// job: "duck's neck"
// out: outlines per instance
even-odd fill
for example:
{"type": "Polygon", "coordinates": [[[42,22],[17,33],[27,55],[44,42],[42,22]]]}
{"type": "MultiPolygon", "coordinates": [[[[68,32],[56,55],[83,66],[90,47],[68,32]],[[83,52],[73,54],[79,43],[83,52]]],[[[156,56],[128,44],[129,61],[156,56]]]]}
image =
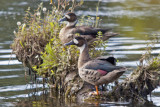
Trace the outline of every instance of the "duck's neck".
{"type": "Polygon", "coordinates": [[[67,27],[75,27],[78,21],[77,19],[76,21],[72,22],[68,22],[67,27]]]}
{"type": "Polygon", "coordinates": [[[90,60],[89,52],[88,49],[88,45],[86,44],[82,45],[84,46],[79,47],[80,51],[80,53],[78,61],[78,68],[81,68],[84,64],[90,60]]]}

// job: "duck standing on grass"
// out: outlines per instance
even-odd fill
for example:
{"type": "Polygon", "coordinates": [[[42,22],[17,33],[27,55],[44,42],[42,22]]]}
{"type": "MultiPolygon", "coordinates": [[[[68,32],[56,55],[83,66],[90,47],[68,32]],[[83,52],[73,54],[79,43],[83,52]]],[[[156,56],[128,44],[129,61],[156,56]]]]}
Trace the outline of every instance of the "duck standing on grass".
{"type": "Polygon", "coordinates": [[[95,85],[96,89],[97,95],[99,95],[98,90],[98,86],[103,84],[107,84],[111,82],[112,82],[117,79],[124,73],[126,69],[124,67],[116,66],[115,63],[115,59],[114,57],[110,57],[106,59],[100,58],[102,59],[96,58],[98,59],[90,59],[88,51],[88,47],[87,42],[84,38],[79,36],[80,37],[75,37],[74,39],[64,45],[75,45],[80,49],[80,53],[78,61],[78,68],[79,76],[85,81],[93,85],[95,85]]]}
{"type": "Polygon", "coordinates": [[[59,37],[63,44],[67,43],[72,40],[75,36],[75,34],[79,34],[80,36],[85,38],[87,40],[89,47],[95,40],[96,42],[97,38],[98,32],[102,32],[102,37],[100,38],[104,41],[116,35],[117,35],[117,33],[109,32],[111,29],[107,29],[97,28],[86,26],[76,26],[77,22],[78,22],[77,17],[75,14],[75,13],[70,12],[66,14],[63,18],[58,21],[60,22],[67,21],[68,23],[65,27],[60,30],[59,37]]]}

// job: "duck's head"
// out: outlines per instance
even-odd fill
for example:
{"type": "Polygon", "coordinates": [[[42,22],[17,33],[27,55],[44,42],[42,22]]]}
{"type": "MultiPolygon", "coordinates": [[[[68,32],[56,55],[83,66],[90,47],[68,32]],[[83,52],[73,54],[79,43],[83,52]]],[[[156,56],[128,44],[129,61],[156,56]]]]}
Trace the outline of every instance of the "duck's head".
{"type": "Polygon", "coordinates": [[[63,18],[59,20],[60,23],[64,21],[67,21],[68,23],[67,27],[68,26],[75,26],[77,22],[77,18],[76,14],[72,12],[68,12],[63,18]]]}
{"type": "MultiPolygon", "coordinates": [[[[87,46],[87,42],[86,41],[83,37],[77,36],[79,37],[76,37],[72,40],[69,42],[63,45],[66,45],[64,46],[71,45],[75,45],[80,49],[80,53],[84,52],[83,51],[87,46]]],[[[88,49],[88,48],[87,47],[87,49],[88,49]]]]}
{"type": "Polygon", "coordinates": [[[86,41],[83,37],[77,36],[79,37],[76,37],[72,40],[69,42],[63,45],[66,45],[64,46],[71,45],[76,45],[78,47],[82,47],[85,43],[86,45],[86,41]]]}

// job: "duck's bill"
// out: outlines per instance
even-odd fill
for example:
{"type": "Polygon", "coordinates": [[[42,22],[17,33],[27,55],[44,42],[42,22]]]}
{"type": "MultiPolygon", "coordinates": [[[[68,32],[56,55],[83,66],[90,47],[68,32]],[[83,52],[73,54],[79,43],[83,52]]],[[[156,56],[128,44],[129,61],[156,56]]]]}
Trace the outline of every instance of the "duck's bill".
{"type": "Polygon", "coordinates": [[[63,18],[59,20],[59,24],[60,23],[64,21],[67,21],[67,19],[68,18],[64,17],[63,18]]]}
{"type": "Polygon", "coordinates": [[[76,44],[72,41],[69,42],[64,44],[64,46],[73,45],[74,45],[76,44]]]}

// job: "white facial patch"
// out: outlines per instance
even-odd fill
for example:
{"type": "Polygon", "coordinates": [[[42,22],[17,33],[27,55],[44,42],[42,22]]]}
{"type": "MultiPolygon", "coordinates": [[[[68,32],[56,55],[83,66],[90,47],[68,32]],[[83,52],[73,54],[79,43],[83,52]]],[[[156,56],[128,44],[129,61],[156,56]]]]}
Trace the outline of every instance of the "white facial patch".
{"type": "Polygon", "coordinates": [[[70,16],[69,15],[65,15],[66,18],[70,19],[70,16]]]}
{"type": "Polygon", "coordinates": [[[81,47],[78,47],[80,51],[80,53],[82,53],[86,46],[84,43],[81,47]]]}
{"type": "Polygon", "coordinates": [[[76,45],[77,44],[79,43],[77,39],[73,39],[73,41],[76,45]]]}
{"type": "Polygon", "coordinates": [[[78,20],[77,20],[73,22],[68,22],[67,26],[75,26],[77,24],[78,20]]]}

